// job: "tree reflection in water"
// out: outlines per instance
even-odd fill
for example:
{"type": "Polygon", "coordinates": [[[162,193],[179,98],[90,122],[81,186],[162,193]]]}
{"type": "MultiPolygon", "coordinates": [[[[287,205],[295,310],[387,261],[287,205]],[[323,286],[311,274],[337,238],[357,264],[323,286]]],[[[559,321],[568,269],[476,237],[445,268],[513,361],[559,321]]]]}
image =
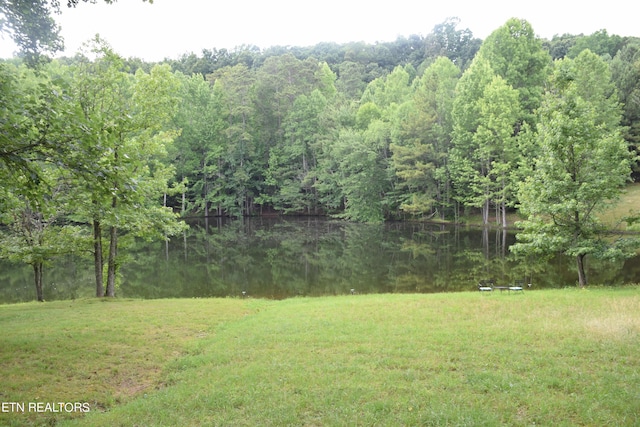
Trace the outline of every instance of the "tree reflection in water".
{"type": "MultiPolygon", "coordinates": [[[[423,293],[475,290],[479,280],[494,279],[499,286],[523,280],[537,288],[573,286],[577,279],[572,260],[559,257],[549,261],[531,259],[515,260],[507,249],[515,240],[514,234],[502,230],[465,228],[423,223],[395,222],[380,224],[358,224],[315,218],[261,218],[230,221],[212,218],[192,222],[190,231],[168,242],[131,242],[130,256],[123,261],[118,296],[150,298],[243,296],[279,299],[298,296],[313,296],[358,293],[418,292],[423,293]]],[[[66,260],[45,271],[45,300],[92,296],[91,273],[92,264],[88,260],[66,260]]],[[[640,282],[640,271],[636,258],[623,263],[604,263],[590,260],[590,284],[616,284],[640,282]]],[[[32,278],[18,265],[3,264],[0,273],[0,302],[13,302],[33,299],[32,278]]]]}

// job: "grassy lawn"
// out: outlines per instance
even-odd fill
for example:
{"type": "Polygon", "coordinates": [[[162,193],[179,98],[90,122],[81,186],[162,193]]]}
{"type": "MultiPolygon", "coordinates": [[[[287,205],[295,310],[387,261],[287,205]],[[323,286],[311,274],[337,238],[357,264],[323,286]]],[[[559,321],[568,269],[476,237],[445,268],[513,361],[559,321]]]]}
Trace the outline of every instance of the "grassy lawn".
{"type": "Polygon", "coordinates": [[[40,413],[0,413],[0,425],[42,424],[107,426],[292,425],[550,425],[639,426],[640,420],[640,286],[611,289],[602,288],[531,291],[522,295],[466,293],[426,295],[367,295],[292,299],[281,301],[245,299],[75,301],[0,306],[2,398],[3,402],[89,402],[91,410],[88,414],[40,413]]]}
{"type": "MultiPolygon", "coordinates": [[[[92,299],[86,300],[0,305],[0,327],[2,334],[0,341],[0,402],[88,402],[92,411],[101,412],[157,389],[165,382],[167,364],[189,354],[199,341],[209,338],[222,323],[239,319],[249,312],[243,304],[233,300],[108,300],[92,299]]],[[[51,413],[12,414],[0,412],[0,425],[51,425],[62,419],[81,414],[51,413]]]]}
{"type": "Polygon", "coordinates": [[[623,217],[628,216],[633,213],[640,211],[640,183],[627,184],[619,203],[610,209],[601,217],[602,221],[609,225],[613,228],[621,221],[623,217]]]}
{"type": "MultiPolygon", "coordinates": [[[[624,217],[633,214],[637,214],[640,210],[640,183],[628,183],[625,188],[618,203],[599,215],[600,220],[604,222],[610,229],[620,229],[624,230],[626,228],[624,222],[620,228],[620,223],[624,217]]],[[[481,226],[482,222],[480,215],[477,214],[472,216],[463,218],[463,222],[470,225],[481,226]]],[[[514,226],[515,222],[526,219],[517,212],[510,212],[507,216],[507,221],[510,226],[514,226]]],[[[490,223],[495,223],[495,218],[490,218],[490,223]]]]}

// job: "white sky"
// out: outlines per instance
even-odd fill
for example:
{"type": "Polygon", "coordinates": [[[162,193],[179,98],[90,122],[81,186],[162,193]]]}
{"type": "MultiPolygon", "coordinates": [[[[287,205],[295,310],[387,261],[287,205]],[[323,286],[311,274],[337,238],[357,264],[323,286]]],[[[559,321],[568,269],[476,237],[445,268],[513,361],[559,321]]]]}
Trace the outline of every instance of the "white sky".
{"type": "MultiPolygon", "coordinates": [[[[157,61],[167,58],[176,58],[185,53],[201,54],[202,49],[223,48],[231,49],[243,44],[256,45],[263,48],[276,45],[307,46],[325,41],[342,43],[351,41],[382,42],[395,40],[398,36],[425,35],[448,17],[456,16],[462,19],[458,29],[470,28],[475,37],[484,38],[512,17],[523,18],[529,21],[539,36],[549,38],[556,34],[589,34],[601,29],[622,36],[640,36],[640,4],[632,0],[609,0],[605,2],[590,2],[571,0],[510,1],[506,0],[397,0],[382,2],[355,0],[196,0],[157,0],[151,5],[140,0],[121,0],[109,6],[101,0],[96,4],[82,3],[75,9],[68,9],[63,1],[63,13],[55,18],[61,26],[66,48],[64,55],[73,55],[83,43],[98,33],[123,57],[136,56],[148,61],[157,61]]],[[[0,57],[9,57],[15,49],[10,39],[0,37],[0,57]]]]}

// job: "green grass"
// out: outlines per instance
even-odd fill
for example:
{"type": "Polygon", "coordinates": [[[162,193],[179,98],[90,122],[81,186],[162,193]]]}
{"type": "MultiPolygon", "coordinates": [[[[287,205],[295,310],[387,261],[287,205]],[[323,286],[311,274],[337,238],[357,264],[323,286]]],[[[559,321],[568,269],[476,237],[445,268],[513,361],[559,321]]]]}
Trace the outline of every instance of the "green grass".
{"type": "MultiPolygon", "coordinates": [[[[88,402],[93,412],[105,411],[150,391],[162,384],[167,363],[188,355],[199,341],[209,338],[217,326],[231,320],[237,320],[249,312],[235,300],[111,300],[92,299],[45,303],[30,303],[0,306],[0,326],[2,333],[0,340],[0,402],[88,402]]],[[[80,414],[27,413],[21,414],[0,413],[0,425],[50,425],[63,418],[80,414]]]]}
{"type": "Polygon", "coordinates": [[[278,301],[229,299],[34,303],[0,307],[2,401],[90,401],[91,412],[75,419],[65,414],[0,414],[0,425],[48,424],[105,426],[294,425],[515,425],[604,425],[631,426],[640,424],[640,287],[530,291],[522,295],[466,293],[426,295],[367,295],[293,299],[278,301]]]}
{"type": "MultiPolygon", "coordinates": [[[[625,186],[622,196],[616,205],[611,207],[599,215],[600,220],[604,222],[610,229],[626,229],[625,224],[621,222],[623,218],[632,214],[638,214],[640,211],[640,183],[631,183],[625,186]]],[[[462,218],[462,222],[469,225],[482,226],[482,220],[481,215],[477,214],[462,218]]],[[[507,223],[512,227],[517,221],[521,221],[526,218],[515,211],[507,214],[507,223]]],[[[495,218],[491,217],[489,223],[495,223],[495,218]]]]}
{"type": "Polygon", "coordinates": [[[601,216],[601,220],[613,228],[626,216],[632,214],[636,214],[640,212],[640,183],[634,183],[626,186],[623,194],[618,204],[608,210],[601,216]]]}

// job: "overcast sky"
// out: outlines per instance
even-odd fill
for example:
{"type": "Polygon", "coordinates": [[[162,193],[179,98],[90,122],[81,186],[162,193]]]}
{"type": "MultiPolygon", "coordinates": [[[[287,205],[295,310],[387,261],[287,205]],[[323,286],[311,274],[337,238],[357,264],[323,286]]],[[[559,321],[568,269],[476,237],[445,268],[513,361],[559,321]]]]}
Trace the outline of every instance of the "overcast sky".
{"type": "MultiPolygon", "coordinates": [[[[245,44],[267,47],[276,45],[307,46],[325,41],[342,43],[351,41],[380,42],[395,40],[398,36],[425,35],[448,17],[455,16],[462,19],[458,29],[469,28],[475,36],[483,39],[511,17],[523,18],[529,21],[539,36],[549,38],[556,34],[589,34],[601,29],[623,36],[640,36],[640,6],[632,0],[610,0],[603,2],[548,0],[519,1],[493,0],[482,1],[474,0],[397,0],[382,2],[355,0],[317,0],[310,2],[302,0],[155,0],[151,5],[140,0],[120,0],[110,6],[99,0],[97,4],[81,3],[75,10],[62,6],[63,13],[55,18],[61,26],[66,48],[64,55],[73,55],[81,44],[98,33],[109,42],[116,52],[125,57],[135,56],[149,61],[176,58],[185,53],[201,53],[202,49],[221,48],[229,49],[245,44]]],[[[16,49],[6,37],[0,40],[0,56],[7,57],[16,49]]]]}

